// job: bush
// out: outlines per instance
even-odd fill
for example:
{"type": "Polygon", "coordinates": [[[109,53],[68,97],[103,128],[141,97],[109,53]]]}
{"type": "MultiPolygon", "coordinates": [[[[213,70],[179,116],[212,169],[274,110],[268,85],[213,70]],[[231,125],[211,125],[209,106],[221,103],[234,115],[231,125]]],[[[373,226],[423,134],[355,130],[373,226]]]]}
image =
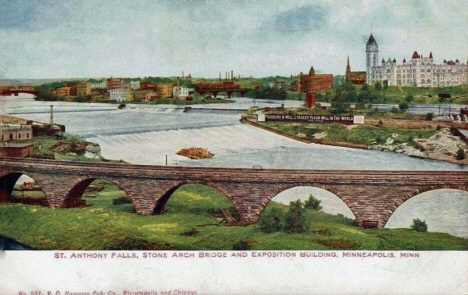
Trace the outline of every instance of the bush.
{"type": "Polygon", "coordinates": [[[309,194],[309,198],[304,204],[304,208],[308,209],[321,210],[322,208],[321,204],[321,200],[320,200],[316,198],[311,194],[310,196],[309,194]]]}
{"type": "Polygon", "coordinates": [[[460,147],[457,152],[456,154],[456,158],[457,160],[461,160],[465,159],[466,155],[465,157],[465,152],[463,148],[460,147]]]}
{"type": "Polygon", "coordinates": [[[428,227],[427,226],[426,222],[423,220],[417,219],[413,219],[413,222],[411,226],[411,229],[416,231],[419,232],[427,232],[428,227]]]}
{"type": "Polygon", "coordinates": [[[405,111],[409,108],[409,104],[407,102],[403,102],[399,104],[399,108],[401,111],[405,111]]]}
{"type": "Polygon", "coordinates": [[[241,239],[243,240],[236,241],[233,245],[232,250],[241,250],[239,251],[246,250],[251,250],[253,242],[251,240],[245,239],[241,239]]]}
{"type": "Polygon", "coordinates": [[[426,113],[426,116],[425,117],[427,121],[432,121],[433,117],[434,117],[434,113],[426,113]]]}
{"type": "Polygon", "coordinates": [[[269,210],[263,214],[261,216],[258,222],[259,229],[263,232],[268,233],[270,233],[280,231],[283,229],[284,217],[284,213],[282,212],[284,211],[279,208],[271,208],[273,209],[269,210]]]}
{"type": "Polygon", "coordinates": [[[298,199],[297,201],[293,201],[290,203],[289,210],[286,215],[285,220],[284,231],[290,233],[299,233],[308,231],[309,227],[310,227],[310,223],[308,219],[305,214],[305,210],[301,201],[298,199]]]}

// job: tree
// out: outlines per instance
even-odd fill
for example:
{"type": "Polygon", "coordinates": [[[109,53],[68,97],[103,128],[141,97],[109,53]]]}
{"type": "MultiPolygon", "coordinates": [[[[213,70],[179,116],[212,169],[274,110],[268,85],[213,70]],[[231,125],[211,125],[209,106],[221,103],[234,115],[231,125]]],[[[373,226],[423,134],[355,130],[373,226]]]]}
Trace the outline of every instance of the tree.
{"type": "Polygon", "coordinates": [[[434,117],[434,113],[430,112],[431,113],[426,113],[426,117],[425,115],[426,120],[431,121],[432,121],[433,117],[434,117]]]}
{"type": "Polygon", "coordinates": [[[419,232],[427,232],[428,227],[427,226],[426,222],[423,220],[417,219],[413,219],[413,222],[411,226],[411,229],[416,231],[419,232]]]}
{"type": "Polygon", "coordinates": [[[382,83],[379,81],[378,81],[374,83],[374,86],[375,90],[380,91],[382,90],[382,83]]]}
{"type": "Polygon", "coordinates": [[[406,111],[409,107],[408,103],[407,102],[403,102],[399,104],[399,109],[403,111],[406,111]]]}
{"type": "Polygon", "coordinates": [[[305,213],[302,202],[298,199],[297,201],[292,201],[289,206],[289,210],[286,214],[284,228],[285,232],[292,233],[298,233],[305,232],[310,228],[310,223],[305,213]]]}
{"type": "Polygon", "coordinates": [[[405,96],[405,101],[409,104],[410,104],[414,101],[414,97],[412,93],[407,93],[405,96]]]}
{"type": "Polygon", "coordinates": [[[389,84],[388,80],[384,80],[383,83],[383,89],[386,90],[387,89],[389,84]]]}
{"type": "Polygon", "coordinates": [[[269,210],[262,214],[258,222],[259,229],[263,232],[268,233],[270,233],[280,231],[283,229],[284,218],[284,214],[282,209],[275,207],[270,210],[269,210]]]}
{"type": "Polygon", "coordinates": [[[321,200],[320,200],[316,198],[311,194],[309,195],[309,199],[305,201],[304,206],[304,208],[308,209],[321,210],[322,208],[321,204],[321,200]]]}
{"type": "Polygon", "coordinates": [[[365,82],[362,86],[361,91],[367,92],[368,90],[369,92],[369,85],[366,83],[365,82]]]}

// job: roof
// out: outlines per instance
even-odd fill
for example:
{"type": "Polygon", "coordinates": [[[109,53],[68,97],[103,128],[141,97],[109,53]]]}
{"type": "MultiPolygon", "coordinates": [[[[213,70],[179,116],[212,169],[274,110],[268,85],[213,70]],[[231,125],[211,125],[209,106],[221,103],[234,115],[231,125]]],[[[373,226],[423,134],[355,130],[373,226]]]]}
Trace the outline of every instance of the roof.
{"type": "Polygon", "coordinates": [[[374,38],[372,32],[368,40],[366,45],[377,45],[377,44],[374,38]]]}
{"type": "Polygon", "coordinates": [[[416,52],[418,51],[414,51],[414,52],[412,56],[413,59],[416,59],[414,58],[419,59],[420,57],[420,55],[416,52]]]}
{"type": "Polygon", "coordinates": [[[0,142],[0,148],[22,148],[30,146],[33,146],[33,144],[29,143],[18,143],[4,142],[0,142]]]}

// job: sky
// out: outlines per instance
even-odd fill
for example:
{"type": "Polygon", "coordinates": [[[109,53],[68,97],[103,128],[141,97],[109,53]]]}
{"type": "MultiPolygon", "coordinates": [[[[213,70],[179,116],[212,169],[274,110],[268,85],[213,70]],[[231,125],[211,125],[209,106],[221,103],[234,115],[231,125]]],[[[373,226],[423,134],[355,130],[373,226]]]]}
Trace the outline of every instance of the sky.
{"type": "Polygon", "coordinates": [[[213,78],[232,70],[235,76],[248,77],[287,76],[309,71],[312,65],[317,72],[344,75],[346,60],[349,55],[352,70],[365,70],[365,43],[372,32],[379,46],[379,58],[410,59],[413,52],[417,51],[425,56],[432,52],[436,63],[458,59],[465,64],[468,58],[468,0],[329,0],[325,1],[235,0],[149,0],[0,0],[0,79],[39,78],[132,77],[159,76],[175,76],[188,75],[213,78]]]}

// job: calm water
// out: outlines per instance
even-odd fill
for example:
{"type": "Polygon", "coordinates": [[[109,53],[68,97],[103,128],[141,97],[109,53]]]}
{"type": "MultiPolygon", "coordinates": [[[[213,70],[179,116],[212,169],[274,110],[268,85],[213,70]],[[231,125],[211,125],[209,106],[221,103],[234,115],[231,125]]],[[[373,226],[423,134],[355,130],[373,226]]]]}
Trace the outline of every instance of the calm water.
{"type": "MultiPolygon", "coordinates": [[[[66,125],[67,132],[84,136],[89,140],[100,144],[103,156],[107,158],[120,159],[137,164],[149,164],[164,165],[167,157],[169,165],[224,167],[251,167],[258,164],[265,168],[340,169],[385,170],[435,170],[468,171],[467,167],[441,162],[413,158],[388,152],[361,150],[302,143],[246,125],[239,123],[240,113],[239,109],[245,109],[253,105],[275,107],[301,106],[301,101],[256,101],[244,98],[233,104],[199,105],[193,106],[191,111],[185,113],[183,107],[167,105],[138,105],[128,104],[124,110],[118,110],[116,105],[102,104],[85,104],[54,102],[36,102],[27,98],[19,99],[6,97],[0,99],[0,112],[49,123],[49,105],[54,104],[54,122],[66,125]],[[190,160],[175,154],[179,149],[192,146],[207,148],[216,155],[212,159],[198,160],[190,160]],[[212,108],[218,110],[207,110],[202,108],[212,108]],[[231,111],[222,111],[225,107],[231,111]]],[[[438,190],[425,193],[411,199],[401,206],[388,222],[387,227],[409,227],[413,218],[425,219],[429,227],[429,231],[444,231],[459,236],[468,237],[468,193],[454,190],[438,190]]],[[[286,202],[299,198],[306,199],[311,192],[322,200],[324,211],[335,214],[340,213],[353,218],[351,211],[333,194],[316,188],[302,187],[288,190],[278,195],[275,200],[286,202]]]]}

